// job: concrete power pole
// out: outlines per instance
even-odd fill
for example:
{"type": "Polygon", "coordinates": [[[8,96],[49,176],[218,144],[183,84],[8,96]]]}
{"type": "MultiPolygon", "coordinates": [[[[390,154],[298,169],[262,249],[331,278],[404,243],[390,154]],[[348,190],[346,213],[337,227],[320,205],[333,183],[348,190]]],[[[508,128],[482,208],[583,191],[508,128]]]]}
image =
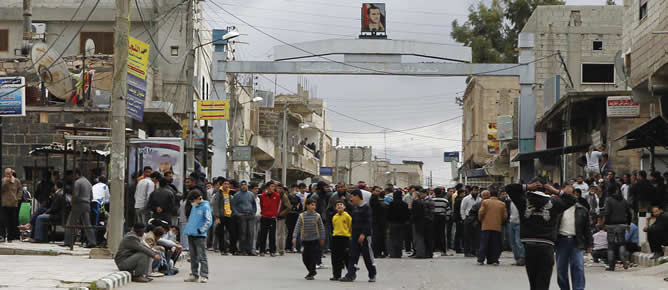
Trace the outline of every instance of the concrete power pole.
{"type": "Polygon", "coordinates": [[[193,0],[188,0],[187,6],[186,27],[186,46],[188,53],[186,56],[187,67],[186,68],[186,90],[187,134],[188,132],[187,138],[186,149],[187,153],[186,157],[187,161],[186,174],[194,173],[195,163],[195,154],[193,130],[194,119],[193,109],[194,97],[193,99],[194,91],[193,83],[194,81],[194,66],[195,50],[193,46],[194,31],[193,0]]]}
{"type": "Polygon", "coordinates": [[[338,157],[340,140],[337,136],[335,150],[335,160],[334,179],[334,183],[337,183],[338,185],[339,180],[339,176],[338,169],[339,159],[338,157]]]}
{"type": "Polygon", "coordinates": [[[112,253],[116,253],[121,240],[123,236],[124,212],[124,185],[126,158],[125,150],[126,140],[125,136],[126,122],[127,67],[128,49],[129,14],[130,0],[116,0],[114,44],[115,47],[113,59],[114,63],[112,98],[111,104],[112,114],[111,128],[112,130],[112,144],[110,158],[110,183],[111,193],[110,230],[108,246],[112,253]]]}
{"type": "Polygon", "coordinates": [[[288,103],[285,103],[284,106],[283,119],[282,142],[283,146],[282,151],[282,166],[281,175],[282,173],[281,179],[283,186],[286,186],[287,182],[288,155],[288,132],[287,134],[288,128],[288,116],[289,112],[288,103]]]}
{"type": "Polygon", "coordinates": [[[350,147],[348,151],[349,151],[349,163],[348,180],[348,184],[352,184],[352,170],[353,158],[354,148],[352,147],[350,147]]]}

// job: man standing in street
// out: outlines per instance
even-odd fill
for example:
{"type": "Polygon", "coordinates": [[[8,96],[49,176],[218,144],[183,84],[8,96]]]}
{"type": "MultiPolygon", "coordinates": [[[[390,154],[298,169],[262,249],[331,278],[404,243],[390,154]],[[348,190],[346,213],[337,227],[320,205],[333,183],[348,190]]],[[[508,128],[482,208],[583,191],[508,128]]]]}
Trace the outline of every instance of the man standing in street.
{"type": "Polygon", "coordinates": [[[79,169],[75,169],[73,177],[75,179],[71,202],[72,208],[67,222],[67,226],[65,230],[65,241],[63,246],[70,247],[74,244],[72,231],[78,229],[80,225],[82,230],[86,234],[87,244],[86,248],[92,248],[96,246],[96,240],[94,230],[91,226],[90,214],[91,210],[90,205],[92,198],[92,185],[85,177],[81,176],[81,173],[79,169]]]}
{"type": "Polygon", "coordinates": [[[260,235],[258,241],[258,250],[260,251],[259,255],[264,256],[266,252],[267,238],[269,239],[269,248],[270,254],[273,258],[276,253],[276,222],[279,212],[281,197],[276,191],[276,185],[271,181],[267,183],[265,192],[260,197],[261,218],[260,223],[260,235]]]}
{"type": "Polygon", "coordinates": [[[608,193],[608,197],[605,204],[605,214],[601,223],[606,225],[608,244],[608,266],[607,271],[614,271],[617,259],[616,258],[616,252],[619,252],[619,257],[623,262],[624,269],[628,269],[629,265],[625,247],[626,240],[625,237],[626,230],[631,221],[631,213],[630,208],[627,203],[623,198],[615,182],[614,184],[609,184],[607,188],[608,193]]]}
{"type": "Polygon", "coordinates": [[[220,188],[214,191],[214,195],[211,202],[212,211],[214,218],[215,229],[213,230],[216,234],[221,255],[228,255],[229,253],[236,254],[237,250],[235,233],[236,225],[233,224],[232,217],[233,211],[231,203],[232,195],[230,185],[230,181],[220,178],[217,180],[216,187],[220,188]],[[227,231],[229,239],[229,245],[226,245],[225,234],[227,231]]]}
{"type": "Polygon", "coordinates": [[[502,225],[507,218],[506,204],[498,199],[498,193],[496,190],[488,191],[487,190],[483,192],[483,199],[478,214],[479,220],[481,221],[482,229],[479,252],[478,255],[478,264],[482,265],[487,258],[487,264],[498,266],[503,244],[502,225]]]}
{"type": "Polygon", "coordinates": [[[577,203],[565,210],[558,220],[557,228],[558,232],[557,240],[555,245],[556,249],[556,256],[558,283],[561,289],[566,290],[570,290],[572,284],[572,289],[577,290],[585,290],[584,250],[591,254],[593,243],[593,238],[590,225],[589,210],[586,205],[585,199],[578,195],[571,186],[567,186],[563,189],[567,194],[574,195],[577,199],[577,203]],[[569,283],[569,268],[572,283],[569,283]]]}
{"type": "Polygon", "coordinates": [[[446,225],[448,221],[448,216],[450,208],[448,199],[445,193],[442,188],[437,188],[433,190],[435,191],[436,197],[432,199],[435,207],[434,210],[434,250],[439,249],[441,250],[441,256],[447,256],[447,244],[446,225]]]}
{"type": "Polygon", "coordinates": [[[0,210],[1,215],[0,218],[0,225],[3,225],[0,229],[0,236],[6,233],[6,241],[9,242],[19,239],[19,232],[18,228],[19,224],[18,218],[19,212],[18,208],[20,199],[22,198],[22,184],[19,179],[13,176],[13,171],[11,168],[7,168],[2,182],[1,195],[1,203],[2,207],[0,210]]]}
{"type": "Polygon", "coordinates": [[[155,189],[156,185],[151,178],[152,176],[152,168],[147,165],[144,169],[144,174],[142,179],[138,183],[136,187],[135,194],[135,206],[134,204],[136,220],[137,223],[146,224],[148,220],[149,213],[146,209],[146,205],[151,194],[155,189]]]}
{"type": "Polygon", "coordinates": [[[575,183],[574,182],[573,187],[576,189],[580,189],[582,193],[582,198],[587,199],[589,195],[589,186],[584,181],[584,180],[583,176],[578,176],[575,183]]]}
{"type": "Polygon", "coordinates": [[[521,240],[525,243],[526,265],[526,270],[531,290],[538,290],[549,289],[550,282],[554,264],[554,245],[556,241],[556,228],[559,215],[576,203],[576,198],[569,194],[561,193],[548,184],[544,185],[539,179],[534,179],[530,184],[509,184],[506,189],[512,201],[517,207],[520,213],[520,232],[521,240]],[[549,194],[559,194],[559,197],[553,197],[549,194]]]}
{"type": "Polygon", "coordinates": [[[176,203],[175,198],[173,192],[169,188],[167,179],[161,176],[158,179],[159,188],[150,195],[147,205],[147,210],[152,211],[152,218],[161,220],[165,222],[170,225],[172,225],[172,218],[176,213],[176,209],[175,207],[176,203]]]}
{"type": "Polygon", "coordinates": [[[461,203],[460,214],[464,221],[463,230],[463,238],[462,242],[464,247],[464,251],[465,257],[475,257],[477,256],[475,240],[477,228],[473,223],[474,218],[468,218],[471,210],[475,204],[481,201],[479,196],[480,190],[478,186],[473,186],[470,194],[465,197],[464,198],[461,203]]]}
{"type": "Polygon", "coordinates": [[[359,260],[361,254],[364,260],[365,265],[369,273],[369,282],[375,282],[376,278],[377,272],[372,253],[371,244],[371,236],[372,218],[371,209],[368,204],[363,204],[363,196],[361,190],[354,190],[351,194],[351,200],[354,206],[352,217],[352,231],[349,262],[347,267],[348,271],[345,277],[341,278],[340,281],[345,282],[353,282],[356,278],[356,265],[359,260]]]}
{"type": "Polygon", "coordinates": [[[132,232],[130,232],[122,239],[114,259],[115,263],[120,271],[127,271],[131,273],[132,277],[132,282],[145,283],[152,281],[152,279],[147,277],[148,272],[151,260],[159,260],[161,259],[160,255],[143,242],[143,238],[145,230],[145,226],[142,224],[135,224],[132,232]]]}
{"type": "Polygon", "coordinates": [[[208,283],[208,263],[206,251],[206,237],[208,230],[212,224],[212,214],[209,202],[202,199],[202,194],[196,191],[191,191],[187,200],[191,203],[192,207],[185,230],[185,234],[187,237],[190,251],[191,261],[191,273],[189,277],[184,282],[193,282],[208,283]]]}
{"type": "Polygon", "coordinates": [[[292,206],[288,194],[289,196],[288,189],[281,185],[279,187],[279,194],[281,199],[280,204],[279,214],[277,218],[277,238],[276,236],[279,255],[283,256],[285,254],[286,246],[286,241],[289,237],[287,224],[286,222],[286,218],[289,213],[292,209],[292,206]]]}
{"type": "Polygon", "coordinates": [[[254,194],[248,190],[248,183],[244,179],[241,183],[240,191],[235,194],[232,199],[232,207],[233,215],[238,216],[239,249],[240,253],[250,256],[254,256],[252,244],[252,236],[255,221],[254,216],[256,212],[256,206],[254,194]]]}

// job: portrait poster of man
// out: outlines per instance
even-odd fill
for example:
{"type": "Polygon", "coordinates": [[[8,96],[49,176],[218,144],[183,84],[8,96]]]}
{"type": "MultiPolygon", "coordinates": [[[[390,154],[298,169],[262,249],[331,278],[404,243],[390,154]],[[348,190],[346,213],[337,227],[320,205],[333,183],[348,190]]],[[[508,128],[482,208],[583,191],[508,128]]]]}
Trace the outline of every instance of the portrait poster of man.
{"type": "Polygon", "coordinates": [[[157,171],[164,175],[166,172],[170,171],[174,173],[174,185],[178,188],[182,187],[184,175],[183,141],[179,138],[151,138],[143,140],[133,139],[129,141],[131,145],[129,155],[129,173],[140,172],[144,166],[148,166],[152,167],[153,171],[157,171]]]}
{"type": "Polygon", "coordinates": [[[386,12],[384,3],[364,3],[362,9],[362,32],[375,32],[386,33],[386,12]]]}

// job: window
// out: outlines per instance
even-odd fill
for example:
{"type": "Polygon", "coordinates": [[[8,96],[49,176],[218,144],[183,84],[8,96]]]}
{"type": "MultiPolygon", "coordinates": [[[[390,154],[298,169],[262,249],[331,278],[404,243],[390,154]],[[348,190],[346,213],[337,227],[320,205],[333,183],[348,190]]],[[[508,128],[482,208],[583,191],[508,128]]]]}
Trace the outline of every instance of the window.
{"type": "Polygon", "coordinates": [[[171,46],[170,50],[171,54],[171,56],[178,56],[179,54],[179,47],[177,46],[171,46]]]}
{"type": "Polygon", "coordinates": [[[80,32],[80,48],[79,53],[82,54],[84,53],[86,39],[92,39],[95,45],[96,54],[103,54],[110,55],[114,54],[114,32],[80,32]]]}
{"type": "Polygon", "coordinates": [[[593,50],[596,51],[602,51],[603,49],[603,42],[599,40],[597,40],[593,42],[593,50]]]}
{"type": "Polygon", "coordinates": [[[5,29],[6,30],[0,30],[0,51],[3,52],[8,52],[9,50],[9,31],[5,29]]]}
{"type": "Polygon", "coordinates": [[[640,0],[639,3],[640,4],[639,11],[639,19],[642,20],[647,17],[648,7],[648,1],[650,0],[640,0]]]}
{"type": "Polygon", "coordinates": [[[615,84],[615,71],[614,64],[582,64],[582,75],[581,82],[584,84],[615,84]]]}

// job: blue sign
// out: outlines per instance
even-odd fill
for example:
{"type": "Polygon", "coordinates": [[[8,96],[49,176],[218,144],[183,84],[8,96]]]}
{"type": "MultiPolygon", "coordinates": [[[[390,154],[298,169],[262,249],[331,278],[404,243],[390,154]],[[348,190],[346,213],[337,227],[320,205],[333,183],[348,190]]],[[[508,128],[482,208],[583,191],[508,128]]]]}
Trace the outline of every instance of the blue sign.
{"type": "Polygon", "coordinates": [[[320,167],[320,176],[333,176],[333,168],[331,167],[320,167]]]}
{"type": "Polygon", "coordinates": [[[224,35],[228,33],[229,32],[225,29],[214,29],[212,33],[213,41],[214,48],[215,52],[224,52],[227,41],[222,39],[224,35]]]}
{"type": "Polygon", "coordinates": [[[444,162],[450,162],[455,161],[459,162],[459,152],[445,152],[444,155],[444,162]]]}
{"type": "Polygon", "coordinates": [[[146,80],[141,79],[133,75],[128,74],[128,81],[127,110],[127,115],[132,118],[138,121],[143,122],[144,107],[145,102],[146,88],[146,80]]]}
{"type": "Polygon", "coordinates": [[[25,77],[0,77],[0,116],[25,116],[25,77]]]}

